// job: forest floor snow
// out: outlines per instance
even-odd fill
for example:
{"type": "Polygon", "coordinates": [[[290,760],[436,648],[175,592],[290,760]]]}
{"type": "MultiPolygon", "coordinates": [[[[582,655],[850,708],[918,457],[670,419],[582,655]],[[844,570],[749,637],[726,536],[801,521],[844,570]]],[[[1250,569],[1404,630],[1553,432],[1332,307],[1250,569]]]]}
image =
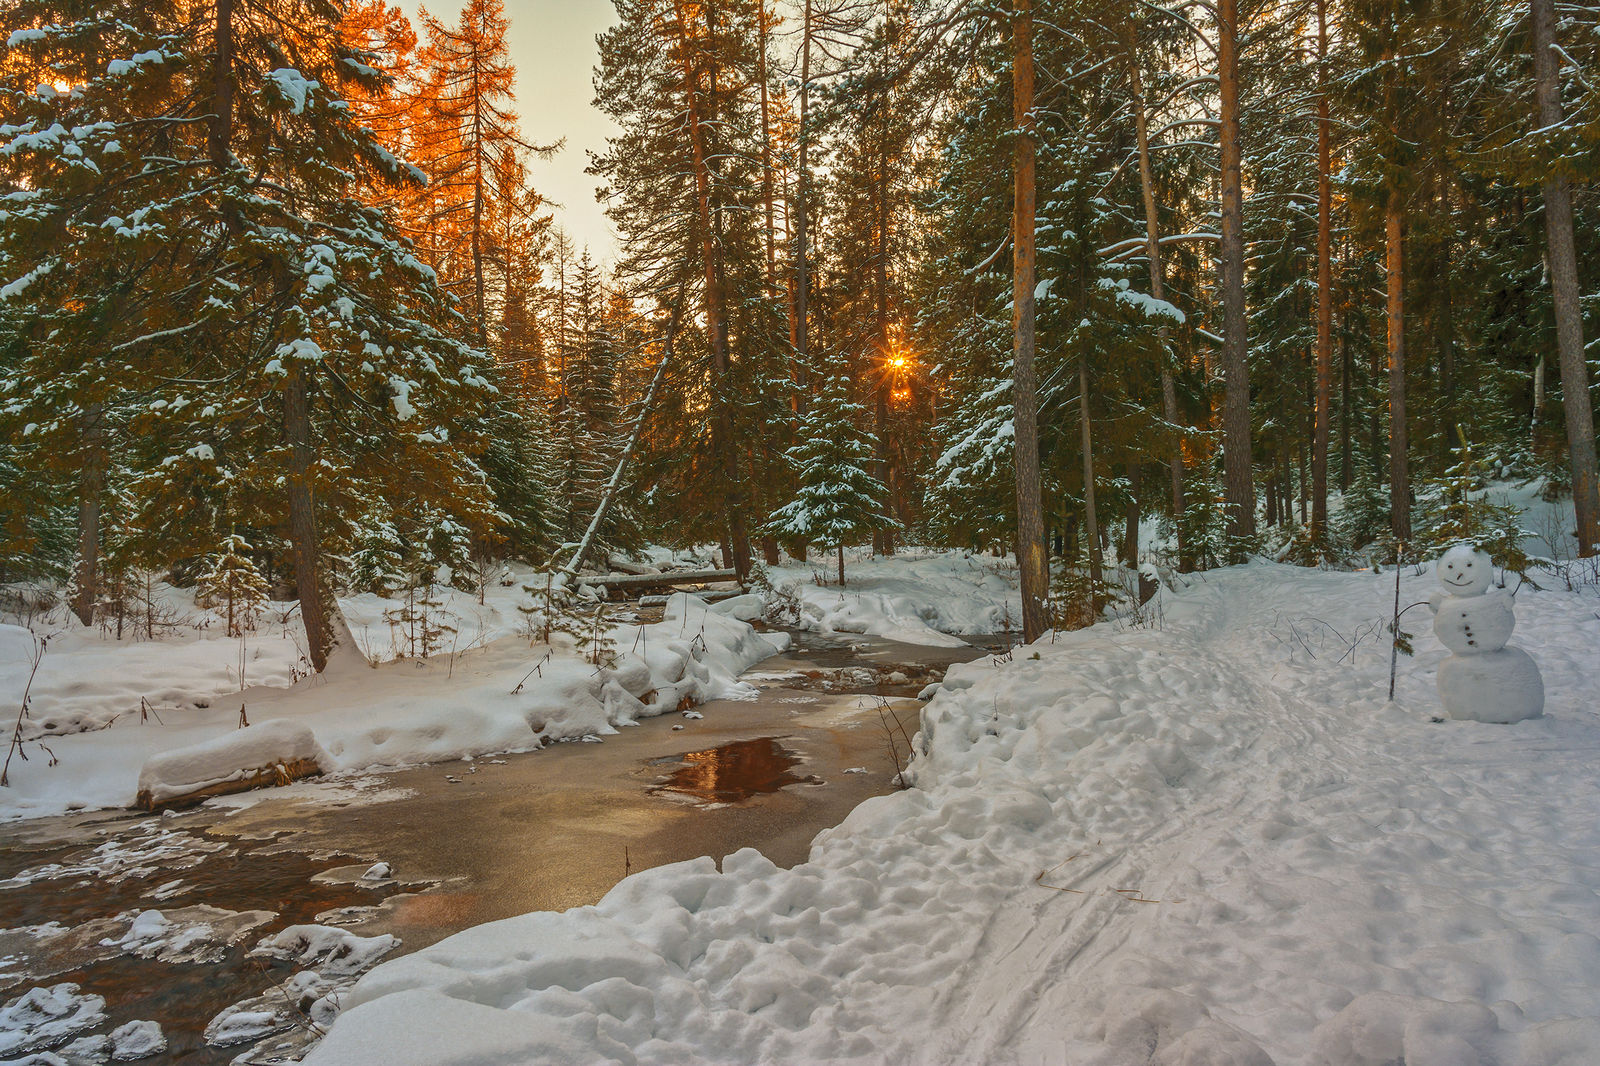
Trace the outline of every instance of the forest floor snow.
{"type": "MultiPolygon", "coordinates": [[[[315,676],[306,672],[297,620],[283,603],[242,640],[221,635],[222,626],[183,590],[158,586],[158,611],[168,622],[162,639],[122,639],[64,622],[32,627],[50,639],[31,683],[30,715],[22,724],[23,746],[8,768],[10,787],[0,788],[0,819],[44,816],[71,810],[132,805],[140,782],[141,766],[177,768],[173,788],[207,777],[227,778],[242,767],[204,764],[209,749],[227,752],[242,723],[284,722],[311,729],[324,770],[353,771],[536,748],[546,743],[614,732],[623,725],[691,703],[753,694],[738,673],[789,645],[787,633],[759,634],[745,623],[687,597],[674,598],[661,622],[628,625],[614,611],[609,630],[618,669],[600,671],[559,633],[554,648],[532,644],[517,606],[527,600],[519,579],[491,585],[481,606],[472,595],[442,588],[434,616],[456,629],[429,658],[396,658],[406,634],[388,620],[400,603],[365,594],[341,601],[358,643],[375,662],[373,668],[342,669],[315,676]]],[[[19,701],[32,669],[34,634],[19,625],[0,625],[0,691],[19,701]]],[[[4,708],[8,740],[17,704],[4,708]]]]}
{"type": "MultiPolygon", "coordinates": [[[[1433,675],[1443,655],[1420,609],[1406,616],[1418,654],[1401,660],[1396,702],[1386,701],[1392,574],[1326,572],[1261,563],[1201,575],[1137,627],[1109,622],[955,668],[924,711],[911,790],[871,800],[815,840],[809,862],[783,871],[752,850],[652,869],[625,879],[595,907],[535,913],[475,928],[373,970],[355,986],[312,1065],[741,1062],[1185,1064],[1189,1066],[1579,1065],[1600,1055],[1600,823],[1599,596],[1594,589],[1519,593],[1517,642],[1540,663],[1548,695],[1545,717],[1509,726],[1431,720],[1439,708],[1433,675]]],[[[1405,572],[1400,602],[1420,601],[1434,587],[1431,573],[1405,572]]]]}
{"type": "MultiPolygon", "coordinates": [[[[230,639],[218,611],[195,607],[192,591],[156,583],[148,610],[125,620],[121,638],[111,626],[85,630],[60,609],[25,625],[0,624],[0,715],[8,737],[24,689],[30,691],[30,714],[21,726],[26,743],[8,767],[9,787],[0,788],[0,820],[132,804],[146,760],[185,767],[171,786],[237,776],[244,766],[204,764],[208,746],[228,746],[241,724],[285,720],[310,729],[330,771],[356,771],[534,748],[551,741],[602,735],[647,716],[673,711],[683,703],[753,695],[737,674],[789,644],[786,632],[758,633],[738,618],[751,613],[743,600],[704,607],[695,600],[676,598],[661,623],[630,624],[625,606],[608,607],[609,633],[620,668],[607,675],[585,660],[570,639],[557,633],[555,649],[533,643],[521,607],[530,604],[526,586],[545,589],[545,576],[517,566],[486,582],[483,598],[439,585],[432,592],[431,624],[448,626],[427,658],[418,657],[414,634],[400,619],[404,600],[365,594],[340,599],[356,643],[375,668],[310,674],[294,603],[273,603],[252,632],[230,639]],[[37,635],[49,640],[30,682],[37,635]]],[[[961,645],[950,633],[992,633],[1019,615],[1015,571],[989,557],[943,551],[906,553],[888,560],[850,556],[845,590],[815,585],[811,567],[795,564],[769,572],[774,585],[791,587],[803,608],[801,627],[827,632],[867,633],[931,646],[961,645]]],[[[698,557],[654,551],[654,564],[709,565],[698,557]]]]}
{"type": "Polygon", "coordinates": [[[837,586],[836,564],[830,555],[809,563],[795,563],[766,569],[767,580],[778,597],[792,599],[791,611],[801,627],[825,634],[868,634],[922,646],[958,646],[964,642],[951,634],[994,634],[1021,629],[1021,607],[1016,567],[987,556],[958,551],[921,551],[913,549],[890,557],[861,557],[847,553],[844,587],[837,586]]]}

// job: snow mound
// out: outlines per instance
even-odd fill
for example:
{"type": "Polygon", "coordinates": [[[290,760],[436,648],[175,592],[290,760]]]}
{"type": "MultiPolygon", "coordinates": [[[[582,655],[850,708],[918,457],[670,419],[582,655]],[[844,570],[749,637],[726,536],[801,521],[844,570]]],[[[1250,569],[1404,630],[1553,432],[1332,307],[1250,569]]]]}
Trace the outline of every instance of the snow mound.
{"type": "Polygon", "coordinates": [[[136,804],[149,810],[182,802],[195,802],[207,796],[277,785],[333,769],[337,766],[305,724],[283,720],[258,723],[201,743],[150,757],[140,771],[136,804]]]}
{"type": "Polygon", "coordinates": [[[111,1057],[114,1061],[132,1061],[152,1056],[167,1049],[167,1042],[159,1023],[147,1020],[135,1020],[113,1029],[110,1035],[111,1057]]]}
{"type": "Polygon", "coordinates": [[[0,1055],[15,1055],[56,1044],[75,1034],[105,1022],[105,1000],[97,995],[83,994],[77,984],[61,983],[48,987],[34,987],[0,1008],[0,1055]]]}
{"type": "Polygon", "coordinates": [[[371,937],[361,937],[341,928],[315,925],[294,925],[262,941],[252,950],[251,955],[288,960],[297,965],[315,968],[327,975],[344,976],[363,972],[400,943],[398,938],[388,934],[371,937]]]}
{"type": "Polygon", "coordinates": [[[915,645],[951,647],[965,643],[952,634],[986,634],[1000,632],[1020,626],[1021,610],[1017,573],[996,560],[957,551],[939,552],[909,552],[886,558],[855,559],[846,565],[846,585],[817,585],[814,567],[797,565],[769,568],[768,581],[780,596],[793,596],[798,602],[798,626],[825,634],[868,634],[915,645]]]}

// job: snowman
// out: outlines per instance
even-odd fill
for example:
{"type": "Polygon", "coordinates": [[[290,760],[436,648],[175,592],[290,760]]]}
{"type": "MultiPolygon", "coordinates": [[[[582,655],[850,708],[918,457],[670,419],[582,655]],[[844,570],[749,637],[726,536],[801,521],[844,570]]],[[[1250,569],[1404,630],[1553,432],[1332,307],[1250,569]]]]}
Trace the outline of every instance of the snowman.
{"type": "Polygon", "coordinates": [[[1436,570],[1441,587],[1427,601],[1434,614],[1434,633],[1452,654],[1439,665],[1437,682],[1444,710],[1451,718],[1499,723],[1510,723],[1541,716],[1544,696],[1542,678],[1535,662],[1522,649],[1507,645],[1515,624],[1512,595],[1501,588],[1490,588],[1492,565],[1489,556],[1465,544],[1450,548],[1440,559],[1436,570]]]}

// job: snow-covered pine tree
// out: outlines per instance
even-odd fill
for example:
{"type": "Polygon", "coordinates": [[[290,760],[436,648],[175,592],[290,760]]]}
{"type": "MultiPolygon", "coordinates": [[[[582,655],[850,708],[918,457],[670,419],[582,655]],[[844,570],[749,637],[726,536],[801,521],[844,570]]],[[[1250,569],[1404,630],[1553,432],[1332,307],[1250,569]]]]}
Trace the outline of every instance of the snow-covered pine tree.
{"type": "Polygon", "coordinates": [[[867,471],[875,456],[872,441],[858,426],[866,416],[863,407],[850,399],[848,381],[837,374],[825,379],[800,425],[799,442],[786,453],[797,472],[799,484],[796,498],[774,512],[765,528],[781,542],[809,542],[837,549],[839,584],[845,583],[844,547],[876,531],[899,528],[896,521],[884,513],[885,487],[867,471]]]}
{"type": "Polygon", "coordinates": [[[352,591],[373,593],[386,598],[394,590],[406,587],[411,582],[406,570],[406,546],[389,518],[370,515],[360,522],[353,549],[349,554],[348,585],[352,591]]]}
{"type": "MultiPolygon", "coordinates": [[[[475,529],[497,520],[477,455],[474,417],[493,395],[482,352],[457,340],[467,326],[383,213],[355,196],[363,187],[420,181],[421,175],[378,144],[338,94],[342,83],[376,84],[384,76],[340,40],[340,6],[332,0],[234,0],[195,18],[168,5],[140,5],[133,20],[122,5],[103,0],[63,29],[43,3],[7,7],[8,50],[25,49],[27,62],[5,64],[8,139],[0,148],[13,198],[4,230],[6,280],[0,288],[37,347],[21,377],[29,391],[6,404],[39,435],[34,457],[65,457],[81,470],[80,502],[86,507],[101,494],[107,441],[123,412],[161,451],[137,483],[140,532],[170,554],[204,550],[208,526],[192,513],[199,487],[221,491],[228,511],[282,527],[290,544],[312,665],[320,671],[338,646],[354,650],[326,571],[330,547],[348,542],[353,520],[372,500],[422,498],[475,529]],[[41,72],[55,80],[41,92],[21,85],[41,72]],[[210,70],[194,87],[183,71],[210,70]]],[[[96,523],[86,515],[79,539],[90,544],[96,523]]]]}
{"type": "Polygon", "coordinates": [[[256,621],[268,602],[270,591],[267,582],[253,560],[251,546],[242,535],[232,533],[223,539],[209,566],[197,582],[195,600],[197,606],[215,608],[223,616],[228,637],[237,637],[255,629],[256,621]]]}

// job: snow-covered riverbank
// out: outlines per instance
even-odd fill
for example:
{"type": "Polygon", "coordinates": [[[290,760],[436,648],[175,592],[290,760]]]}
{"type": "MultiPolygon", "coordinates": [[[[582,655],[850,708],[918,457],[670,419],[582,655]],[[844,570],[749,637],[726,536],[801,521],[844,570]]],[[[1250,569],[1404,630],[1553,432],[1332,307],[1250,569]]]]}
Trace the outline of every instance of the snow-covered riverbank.
{"type": "MultiPolygon", "coordinates": [[[[1519,594],[1517,640],[1539,660],[1548,693],[1545,717],[1511,726],[1429,721],[1438,704],[1432,676],[1444,653],[1419,619],[1416,657],[1402,660],[1397,703],[1385,702],[1389,658],[1380,626],[1394,595],[1393,577],[1258,564],[1205,575],[1152,613],[1160,628],[1106,624],[1017,651],[1014,662],[959,665],[925,711],[914,790],[870,801],[815,842],[810,863],[781,871],[752,851],[652,870],[626,879],[596,907],[532,914],[470,930],[364,977],[311,1063],[750,1062],[1332,1064],[1424,1063],[1579,1066],[1600,1050],[1600,719],[1592,695],[1600,675],[1600,598],[1593,589],[1519,594]]],[[[1431,574],[1406,575],[1404,603],[1432,590],[1431,574]]]]}
{"type": "MultiPolygon", "coordinates": [[[[0,624],[0,690],[19,700],[29,681],[35,634],[50,638],[31,686],[31,713],[22,730],[29,743],[9,767],[10,788],[0,788],[0,819],[50,815],[68,810],[132,804],[141,767],[150,756],[224,739],[246,721],[289,720],[309,728],[337,771],[389,767],[537,747],[550,741],[604,735],[639,719],[690,704],[749,693],[736,674],[788,645],[784,632],[758,633],[734,615],[750,616],[749,602],[705,606],[687,597],[676,598],[660,623],[630,624],[624,608],[612,609],[606,626],[618,669],[602,672],[560,633],[552,650],[529,639],[525,585],[543,589],[544,578],[519,569],[486,586],[483,604],[472,594],[438,587],[432,621],[449,627],[429,658],[395,658],[408,645],[406,629],[393,620],[403,603],[366,594],[341,601],[357,642],[376,667],[308,677],[291,604],[279,604],[243,639],[227,638],[215,613],[195,607],[192,592],[158,584],[154,596],[161,640],[136,639],[131,619],[124,639],[78,626],[58,608],[54,621],[34,620],[33,629],[0,624]]],[[[950,633],[993,633],[1017,615],[1015,574],[991,558],[937,551],[883,560],[852,559],[848,589],[818,587],[802,565],[771,571],[773,584],[791,589],[804,607],[801,626],[825,632],[867,633],[932,646],[961,645],[950,633]]]]}
{"type": "MultiPolygon", "coordinates": [[[[746,623],[685,597],[674,600],[661,623],[610,625],[617,669],[601,671],[562,637],[554,649],[531,643],[517,605],[526,599],[515,585],[493,588],[482,606],[466,594],[450,593],[441,610],[457,629],[456,640],[427,659],[400,659],[315,677],[297,673],[296,622],[274,622],[242,641],[184,625],[161,641],[118,641],[67,626],[52,635],[33,683],[24,759],[12,759],[9,788],[0,788],[0,817],[35,817],[75,809],[131,805],[142,766],[151,756],[223,741],[239,729],[242,713],[249,722],[290,721],[309,728],[336,771],[397,766],[496,752],[529,750],[547,742],[607,734],[638,719],[709,699],[736,698],[750,691],[735,675],[788,645],[786,633],[758,634],[746,623]]],[[[0,690],[20,696],[29,673],[30,634],[17,626],[0,626],[0,690]]],[[[359,640],[390,639],[383,615],[395,603],[364,595],[344,603],[359,640]]],[[[187,618],[203,617],[180,590],[165,590],[168,609],[187,618]]]]}

